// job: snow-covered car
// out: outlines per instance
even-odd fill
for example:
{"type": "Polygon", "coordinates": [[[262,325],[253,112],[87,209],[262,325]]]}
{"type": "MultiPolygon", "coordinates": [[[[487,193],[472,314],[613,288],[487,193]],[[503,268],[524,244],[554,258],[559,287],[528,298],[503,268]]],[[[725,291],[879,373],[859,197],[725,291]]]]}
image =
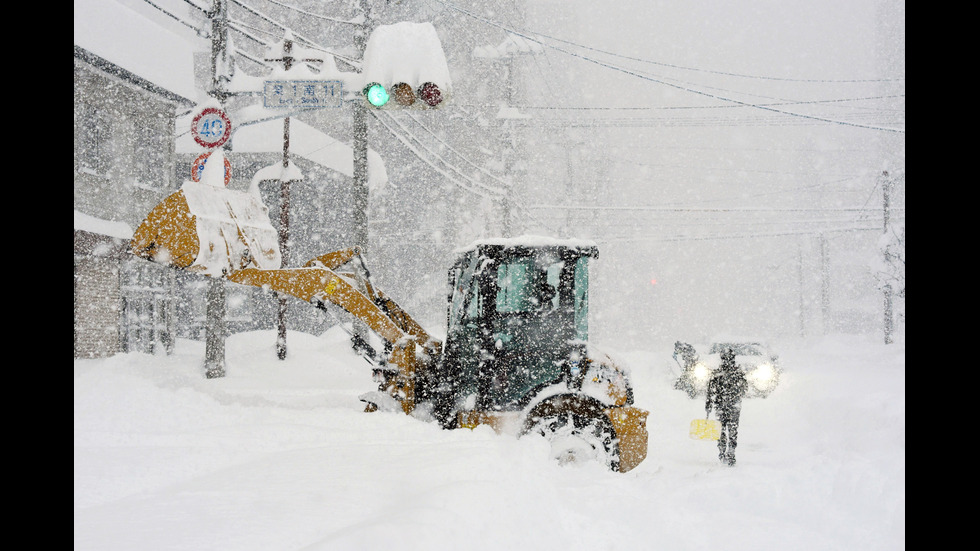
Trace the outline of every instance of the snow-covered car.
{"type": "Polygon", "coordinates": [[[735,354],[735,361],[739,368],[745,373],[748,384],[748,396],[765,398],[778,386],[781,370],[777,355],[763,342],[755,340],[727,340],[713,342],[701,353],[691,345],[680,341],[676,342],[673,357],[682,370],[675,384],[675,388],[684,391],[691,397],[704,396],[711,373],[721,365],[721,352],[730,347],[735,354]]]}

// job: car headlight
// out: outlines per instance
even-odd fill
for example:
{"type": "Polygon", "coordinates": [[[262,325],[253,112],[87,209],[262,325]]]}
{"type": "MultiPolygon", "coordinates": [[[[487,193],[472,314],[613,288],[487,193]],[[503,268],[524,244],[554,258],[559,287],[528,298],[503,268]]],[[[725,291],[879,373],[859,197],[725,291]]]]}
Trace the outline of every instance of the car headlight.
{"type": "Polygon", "coordinates": [[[704,364],[699,362],[693,368],[692,373],[692,377],[694,381],[700,385],[705,385],[710,378],[712,373],[710,369],[704,364]]]}
{"type": "Polygon", "coordinates": [[[771,386],[775,381],[777,373],[773,365],[768,363],[757,366],[749,375],[749,379],[754,386],[759,389],[765,389],[771,386]]]}

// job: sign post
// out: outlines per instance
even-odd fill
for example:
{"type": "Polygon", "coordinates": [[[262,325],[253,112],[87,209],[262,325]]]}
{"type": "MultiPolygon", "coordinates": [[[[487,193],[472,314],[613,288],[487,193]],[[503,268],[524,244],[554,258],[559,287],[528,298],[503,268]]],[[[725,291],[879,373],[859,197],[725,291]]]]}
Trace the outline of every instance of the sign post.
{"type": "MultiPolygon", "coordinates": [[[[334,80],[301,80],[285,79],[264,81],[264,108],[283,108],[292,110],[312,108],[341,107],[343,98],[342,82],[334,80]]],[[[290,182],[286,180],[280,180],[280,221],[279,225],[280,245],[283,267],[287,267],[289,260],[288,242],[289,238],[290,182]]],[[[294,63],[322,63],[323,59],[297,57],[291,32],[287,31],[282,43],[281,57],[265,60],[271,62],[282,63],[286,74],[292,69],[294,63]]],[[[278,337],[276,346],[278,359],[286,359],[286,315],[287,305],[285,297],[280,297],[277,317],[278,337]]],[[[289,164],[289,130],[290,118],[288,114],[284,117],[283,132],[283,156],[282,165],[284,176],[289,164]]]]}

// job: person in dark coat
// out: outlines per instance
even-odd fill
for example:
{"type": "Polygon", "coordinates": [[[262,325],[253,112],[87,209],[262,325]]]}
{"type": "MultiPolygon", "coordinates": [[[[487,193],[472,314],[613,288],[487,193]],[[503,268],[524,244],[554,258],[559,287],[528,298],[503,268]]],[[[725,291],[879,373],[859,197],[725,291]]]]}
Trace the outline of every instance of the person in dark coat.
{"type": "Polygon", "coordinates": [[[744,374],[735,363],[735,356],[732,348],[726,348],[721,355],[721,366],[712,375],[707,388],[706,415],[710,416],[712,409],[716,410],[718,420],[721,424],[721,433],[718,441],[719,459],[724,463],[731,466],[735,466],[735,449],[737,445],[737,438],[741,401],[747,390],[747,382],[744,374]]]}

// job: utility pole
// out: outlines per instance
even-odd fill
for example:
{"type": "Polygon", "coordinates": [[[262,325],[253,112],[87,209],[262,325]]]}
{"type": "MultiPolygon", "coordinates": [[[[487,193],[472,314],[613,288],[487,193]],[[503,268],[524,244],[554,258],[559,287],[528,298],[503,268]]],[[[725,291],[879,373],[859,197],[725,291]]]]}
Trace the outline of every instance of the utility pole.
{"type": "MultiPolygon", "coordinates": [[[[362,254],[367,251],[368,241],[368,217],[369,195],[367,107],[364,101],[354,101],[352,108],[353,189],[352,205],[353,215],[353,245],[360,247],[362,254]]],[[[368,40],[373,29],[374,21],[369,0],[361,0],[359,5],[363,16],[362,23],[355,30],[353,40],[358,58],[363,62],[368,40]]],[[[368,329],[365,323],[355,318],[352,323],[352,346],[357,353],[371,355],[370,347],[366,345],[368,341],[368,329]]]]}
{"type": "MultiPolygon", "coordinates": [[[[284,118],[283,129],[283,149],[282,172],[280,178],[280,204],[279,213],[278,242],[282,259],[281,267],[286,268],[289,264],[289,220],[291,181],[288,176],[289,156],[289,134],[290,118],[287,114],[284,118]]],[[[288,303],[286,297],[277,292],[277,331],[276,352],[279,360],[284,360],[287,356],[287,317],[288,303]]],[[[265,60],[283,63],[284,69],[288,72],[292,67],[293,62],[292,51],[292,34],[287,30],[284,36],[282,58],[265,60]]]]}
{"type": "MultiPolygon", "coordinates": [[[[219,378],[225,376],[225,341],[226,337],[225,316],[226,304],[224,283],[222,279],[207,277],[205,333],[205,374],[207,378],[219,378]]],[[[208,93],[223,105],[229,96],[225,84],[230,77],[227,73],[227,5],[224,0],[212,0],[212,10],[208,14],[211,20],[211,86],[208,93]]]]}
{"type": "Polygon", "coordinates": [[[212,10],[207,14],[211,20],[211,88],[207,93],[223,104],[230,95],[226,89],[226,84],[232,75],[226,73],[228,69],[228,55],[227,48],[228,42],[227,5],[225,0],[212,0],[212,10]]]}
{"type": "MultiPolygon", "coordinates": [[[[890,281],[886,281],[883,288],[884,297],[884,340],[885,344],[891,344],[893,341],[894,317],[893,310],[893,291],[890,281]]],[[[887,171],[883,171],[881,177],[883,193],[883,230],[886,237],[889,233],[890,229],[890,197],[892,181],[887,171]]],[[[890,248],[886,246],[884,251],[886,267],[891,265],[890,248]]]]}
{"type": "MultiPolygon", "coordinates": [[[[367,105],[362,101],[354,101],[353,106],[352,118],[353,162],[353,203],[354,229],[353,244],[360,247],[362,252],[367,251],[368,241],[368,206],[369,202],[368,167],[367,105]]],[[[368,40],[374,25],[374,20],[369,0],[360,0],[360,7],[363,17],[362,23],[354,32],[354,45],[359,59],[363,60],[368,40]]]]}
{"type": "Polygon", "coordinates": [[[825,234],[821,233],[819,237],[820,258],[821,272],[821,314],[823,325],[823,333],[826,335],[831,324],[830,319],[830,277],[829,256],[827,238],[825,234]]]}
{"type": "Polygon", "coordinates": [[[798,245],[798,254],[797,271],[798,281],[799,303],[799,333],[800,337],[804,337],[806,332],[806,312],[804,288],[804,280],[803,257],[802,245],[798,245]]]}
{"type": "MultiPolygon", "coordinates": [[[[291,197],[291,186],[292,178],[289,171],[290,157],[290,117],[288,113],[284,118],[283,127],[283,146],[282,169],[279,180],[280,186],[280,197],[278,242],[282,260],[281,267],[285,268],[289,266],[290,257],[289,240],[291,197]]],[[[297,59],[294,54],[294,43],[292,32],[286,28],[283,39],[281,55],[277,58],[264,59],[268,62],[282,63],[285,73],[289,72],[297,62],[306,63],[322,63],[324,59],[314,58],[297,59]]],[[[278,328],[278,335],[276,344],[277,356],[281,361],[287,357],[287,315],[288,303],[285,295],[278,294],[277,324],[278,328]]]]}
{"type": "MultiPolygon", "coordinates": [[[[290,117],[286,116],[284,120],[283,137],[283,174],[280,181],[280,196],[279,243],[282,259],[282,268],[288,267],[289,261],[289,226],[290,194],[291,182],[288,176],[289,152],[289,131],[290,117]]],[[[286,324],[288,304],[285,296],[279,295],[277,317],[278,334],[276,345],[278,359],[283,360],[287,357],[286,341],[287,337],[287,329],[286,324]]]]}

